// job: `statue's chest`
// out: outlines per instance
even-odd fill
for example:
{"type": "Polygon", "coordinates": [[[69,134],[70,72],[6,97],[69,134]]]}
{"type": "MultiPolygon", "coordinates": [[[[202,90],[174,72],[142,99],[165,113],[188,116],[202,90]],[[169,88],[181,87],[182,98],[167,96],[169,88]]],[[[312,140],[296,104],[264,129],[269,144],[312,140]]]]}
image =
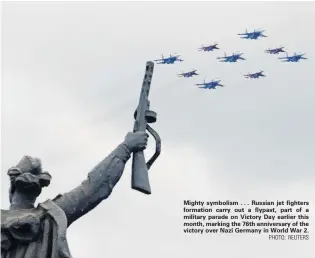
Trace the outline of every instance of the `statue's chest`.
{"type": "Polygon", "coordinates": [[[41,210],[34,208],[36,209],[25,210],[21,211],[1,210],[1,248],[7,250],[14,244],[26,244],[32,242],[36,240],[40,234],[42,226],[42,218],[45,213],[41,210]]]}

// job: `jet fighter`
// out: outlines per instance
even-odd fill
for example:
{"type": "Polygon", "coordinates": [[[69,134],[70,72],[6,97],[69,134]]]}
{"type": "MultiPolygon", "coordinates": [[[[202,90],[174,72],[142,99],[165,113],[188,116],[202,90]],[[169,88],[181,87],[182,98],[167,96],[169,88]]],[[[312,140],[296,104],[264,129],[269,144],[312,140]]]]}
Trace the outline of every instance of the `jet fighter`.
{"type": "Polygon", "coordinates": [[[281,52],[285,52],[284,47],[277,47],[279,48],[269,49],[265,50],[265,53],[274,54],[279,54],[281,52]]]}
{"type": "Polygon", "coordinates": [[[284,57],[280,57],[277,59],[282,59],[283,61],[281,62],[298,62],[302,59],[309,59],[305,57],[304,58],[305,53],[298,53],[300,54],[294,53],[293,56],[289,56],[287,52],[286,51],[286,56],[284,57]]]}
{"type": "Polygon", "coordinates": [[[156,64],[173,64],[177,61],[182,62],[183,60],[179,58],[181,56],[179,55],[171,55],[170,53],[170,56],[166,58],[165,59],[163,55],[162,54],[162,59],[153,60],[156,62],[160,62],[156,64]]]}
{"type": "Polygon", "coordinates": [[[260,30],[255,30],[252,32],[248,32],[246,28],[246,32],[244,33],[240,33],[236,35],[244,36],[240,38],[247,39],[252,39],[256,40],[260,37],[268,37],[262,33],[266,30],[264,30],[258,29],[260,30]]]}
{"type": "Polygon", "coordinates": [[[249,73],[243,76],[245,76],[245,78],[255,79],[258,79],[260,77],[264,77],[266,76],[262,73],[265,71],[259,71],[261,72],[251,73],[253,74],[249,73]]]}
{"type": "Polygon", "coordinates": [[[245,58],[241,57],[243,54],[244,53],[233,53],[232,55],[228,56],[226,54],[225,52],[223,57],[217,57],[217,59],[222,60],[219,62],[237,62],[239,60],[246,60],[245,58]]]}
{"type": "Polygon", "coordinates": [[[209,82],[206,82],[204,79],[204,82],[200,84],[196,84],[196,86],[202,86],[197,88],[208,89],[216,89],[217,86],[224,87],[224,85],[220,84],[221,80],[216,79],[214,80],[213,80],[209,82]]]}
{"type": "Polygon", "coordinates": [[[220,49],[216,46],[219,44],[215,43],[214,44],[206,46],[202,45],[198,50],[200,51],[204,51],[207,52],[212,51],[216,49],[220,49]]]}
{"type": "Polygon", "coordinates": [[[184,73],[183,70],[181,74],[178,74],[179,77],[183,77],[187,78],[192,77],[196,75],[200,75],[199,74],[195,72],[198,71],[194,69],[194,70],[187,72],[184,73]]]}

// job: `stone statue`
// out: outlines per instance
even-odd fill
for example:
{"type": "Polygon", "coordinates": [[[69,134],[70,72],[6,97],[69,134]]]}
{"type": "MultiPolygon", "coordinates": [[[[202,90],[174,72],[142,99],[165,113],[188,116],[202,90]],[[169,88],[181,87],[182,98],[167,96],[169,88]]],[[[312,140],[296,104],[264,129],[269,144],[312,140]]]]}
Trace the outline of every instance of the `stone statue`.
{"type": "Polygon", "coordinates": [[[62,195],[58,195],[55,199],[46,201],[34,207],[35,200],[40,195],[42,188],[50,184],[51,177],[49,173],[42,171],[41,160],[27,156],[23,157],[21,161],[16,166],[9,169],[8,173],[11,183],[9,194],[10,204],[10,210],[1,210],[1,258],[72,258],[69,250],[66,237],[66,230],[73,222],[93,209],[101,202],[109,197],[114,187],[119,180],[123,172],[126,162],[130,159],[131,153],[140,151],[146,149],[148,134],[142,131],[127,133],[124,141],[107,157],[96,166],[88,175],[87,179],[74,189],[62,195]]]}

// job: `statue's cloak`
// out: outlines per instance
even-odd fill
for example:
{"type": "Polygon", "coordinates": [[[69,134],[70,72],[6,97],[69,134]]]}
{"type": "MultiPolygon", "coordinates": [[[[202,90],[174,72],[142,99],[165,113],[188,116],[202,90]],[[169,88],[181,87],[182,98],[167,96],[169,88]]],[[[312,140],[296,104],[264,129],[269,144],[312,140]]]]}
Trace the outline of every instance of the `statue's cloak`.
{"type": "Polygon", "coordinates": [[[47,201],[38,205],[38,207],[30,210],[16,212],[11,210],[1,210],[1,258],[72,258],[68,246],[66,237],[67,223],[67,218],[63,210],[51,200],[47,200],[47,201]]]}

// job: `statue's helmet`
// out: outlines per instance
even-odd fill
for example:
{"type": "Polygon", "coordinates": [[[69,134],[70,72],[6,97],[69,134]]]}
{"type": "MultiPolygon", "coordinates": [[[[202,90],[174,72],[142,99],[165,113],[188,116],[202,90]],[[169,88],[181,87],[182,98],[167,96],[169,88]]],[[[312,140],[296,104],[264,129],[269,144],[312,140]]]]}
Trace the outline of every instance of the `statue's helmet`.
{"type": "Polygon", "coordinates": [[[41,189],[49,185],[51,180],[51,175],[47,172],[43,172],[40,159],[28,156],[24,156],[16,166],[12,167],[8,170],[8,174],[11,182],[11,186],[9,192],[9,198],[12,203],[12,197],[14,193],[17,189],[25,193],[34,194],[38,196],[41,192],[41,189]]]}

